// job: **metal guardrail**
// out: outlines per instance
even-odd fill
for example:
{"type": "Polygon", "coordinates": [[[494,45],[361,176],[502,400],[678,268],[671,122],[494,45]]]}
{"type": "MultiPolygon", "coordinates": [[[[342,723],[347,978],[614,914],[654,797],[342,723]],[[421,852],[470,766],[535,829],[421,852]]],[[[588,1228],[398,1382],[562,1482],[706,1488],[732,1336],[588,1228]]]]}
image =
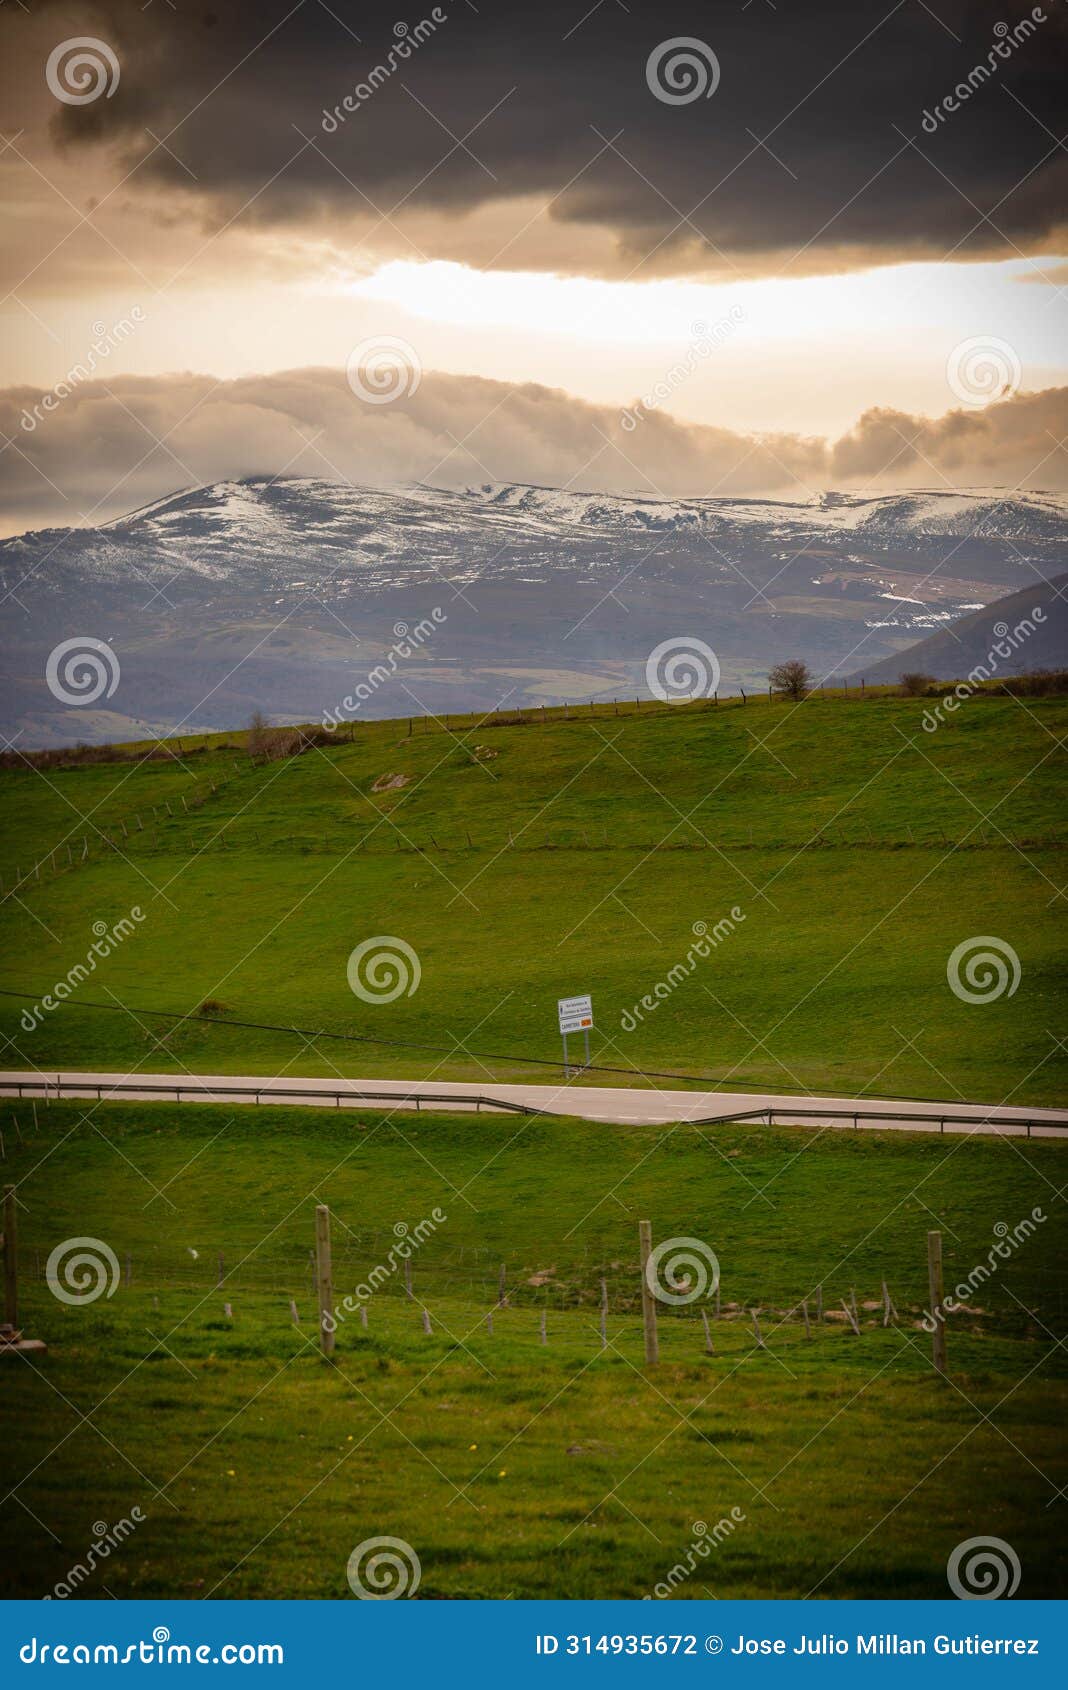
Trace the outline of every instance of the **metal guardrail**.
{"type": "MultiPolygon", "coordinates": [[[[335,1088],[215,1085],[129,1080],[113,1082],[42,1077],[0,1078],[0,1093],[11,1092],[20,1098],[35,1094],[60,1100],[64,1094],[89,1094],[101,1102],[108,1096],[143,1096],[150,1093],[173,1098],[177,1102],[196,1098],[247,1097],[259,1104],[288,1099],[321,1099],[337,1106],[370,1102],[413,1106],[418,1110],[423,1104],[456,1105],[536,1116],[555,1113],[532,1104],[478,1094],[456,1094],[335,1088]]],[[[705,1126],[746,1122],[774,1126],[779,1119],[848,1121],[857,1130],[862,1122],[888,1121],[900,1124],[937,1122],[941,1133],[949,1126],[986,1126],[1023,1130],[1029,1139],[1034,1128],[1056,1133],[1068,1133],[1068,1121],[1027,1117],[1008,1118],[991,1115],[893,1110],[775,1107],[763,1107],[684,1121],[684,1125],[705,1126]]]]}
{"type": "Polygon", "coordinates": [[[701,1118],[688,1124],[703,1126],[741,1122],[762,1123],[772,1127],[780,1116],[798,1119],[851,1121],[854,1128],[859,1130],[860,1122],[891,1121],[899,1124],[938,1122],[940,1132],[944,1133],[947,1125],[1000,1127],[1006,1129],[1024,1129],[1028,1138],[1032,1137],[1032,1127],[1057,1133],[1068,1132],[1068,1120],[1053,1120],[1025,1117],[1009,1118],[990,1115],[967,1115],[894,1110],[861,1110],[826,1108],[808,1109],[777,1106],[773,1108],[763,1107],[720,1116],[701,1118]]]}
{"type": "Polygon", "coordinates": [[[529,1115],[544,1115],[550,1112],[533,1105],[476,1094],[403,1093],[359,1089],[320,1089],[313,1087],[263,1087],[228,1085],[201,1085],[137,1081],[97,1082],[89,1080],[53,1079],[43,1076],[39,1079],[0,1079],[0,1092],[13,1092],[20,1098],[30,1094],[61,1100],[64,1093],[95,1096],[98,1102],[109,1096],[160,1094],[180,1102],[193,1098],[250,1097],[258,1104],[289,1098],[332,1100],[337,1108],[344,1103],[380,1102],[414,1105],[417,1111],[421,1104],[459,1105],[474,1106],[476,1113],[483,1108],[529,1115]]]}

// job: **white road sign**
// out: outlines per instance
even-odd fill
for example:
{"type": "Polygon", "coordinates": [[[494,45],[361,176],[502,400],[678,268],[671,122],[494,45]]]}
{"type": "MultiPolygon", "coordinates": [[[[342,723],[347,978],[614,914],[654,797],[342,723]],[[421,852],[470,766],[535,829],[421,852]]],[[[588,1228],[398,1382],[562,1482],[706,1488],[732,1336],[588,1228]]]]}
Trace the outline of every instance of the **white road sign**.
{"type": "Polygon", "coordinates": [[[558,1000],[559,1031],[564,1034],[591,1029],[593,1025],[592,1001],[589,994],[558,1000]]]}

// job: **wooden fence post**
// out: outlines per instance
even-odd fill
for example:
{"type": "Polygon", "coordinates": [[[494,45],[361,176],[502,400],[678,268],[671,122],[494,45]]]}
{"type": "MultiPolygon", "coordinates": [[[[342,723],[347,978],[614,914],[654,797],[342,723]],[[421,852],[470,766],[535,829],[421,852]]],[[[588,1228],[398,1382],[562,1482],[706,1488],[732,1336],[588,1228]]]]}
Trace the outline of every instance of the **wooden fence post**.
{"type": "Polygon", "coordinates": [[[705,1353],[709,1355],[714,1354],[714,1350],[708,1316],[706,1311],[702,1308],[701,1313],[701,1317],[703,1325],[705,1341],[705,1353]]]}
{"type": "Polygon", "coordinates": [[[321,1345],[324,1355],[332,1355],[335,1345],[335,1336],[332,1303],[332,1277],[329,1208],[321,1204],[316,1206],[316,1278],[318,1297],[321,1345]]]}
{"type": "Polygon", "coordinates": [[[648,1282],[647,1269],[652,1250],[650,1221],[643,1220],[639,1222],[639,1240],[645,1361],[647,1365],[656,1365],[659,1359],[657,1324],[656,1298],[648,1282]]]}
{"type": "Polygon", "coordinates": [[[891,1299],[885,1277],[882,1281],[883,1309],[883,1325],[887,1327],[896,1316],[897,1312],[891,1299]]]}
{"type": "Polygon", "coordinates": [[[602,1350],[607,1347],[607,1325],[608,1297],[606,1280],[601,1278],[601,1294],[600,1317],[599,1325],[602,1350]]]}
{"type": "Polygon", "coordinates": [[[927,1232],[927,1245],[930,1311],[935,1324],[932,1336],[932,1358],[935,1369],[943,1375],[946,1371],[946,1341],[943,1302],[944,1294],[941,1232],[932,1230],[927,1232]]]}
{"type": "Polygon", "coordinates": [[[17,1300],[17,1224],[15,1186],[10,1184],[4,1187],[3,1220],[4,1271],[5,1323],[13,1328],[17,1328],[18,1321],[17,1300]]]}

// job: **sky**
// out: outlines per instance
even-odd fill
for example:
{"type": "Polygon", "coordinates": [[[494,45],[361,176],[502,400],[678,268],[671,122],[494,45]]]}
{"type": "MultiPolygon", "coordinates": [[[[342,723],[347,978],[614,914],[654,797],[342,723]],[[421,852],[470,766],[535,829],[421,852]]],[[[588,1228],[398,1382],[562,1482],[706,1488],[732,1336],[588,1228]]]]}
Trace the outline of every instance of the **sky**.
{"type": "Polygon", "coordinates": [[[704,4],[471,0],[414,8],[320,0],[240,0],[214,8],[181,0],[27,1],[0,9],[0,183],[6,234],[0,258],[0,531],[101,521],[180,486],[242,474],[307,474],[367,481],[545,481],[585,489],[809,499],[826,487],[983,486],[1068,489],[1068,193],[1060,108],[1068,40],[1065,0],[1029,7],[988,0],[706,0],[704,4]]]}

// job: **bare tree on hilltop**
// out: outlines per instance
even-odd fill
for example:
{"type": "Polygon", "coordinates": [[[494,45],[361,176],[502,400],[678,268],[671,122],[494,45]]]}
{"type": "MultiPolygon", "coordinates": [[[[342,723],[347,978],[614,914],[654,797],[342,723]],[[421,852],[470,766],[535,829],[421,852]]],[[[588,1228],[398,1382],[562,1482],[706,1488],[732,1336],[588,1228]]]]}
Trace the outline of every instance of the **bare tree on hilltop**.
{"type": "Polygon", "coordinates": [[[814,677],[805,663],[797,659],[785,661],[774,666],[768,674],[769,685],[773,692],[777,692],[791,699],[802,699],[814,686],[814,677]]]}

